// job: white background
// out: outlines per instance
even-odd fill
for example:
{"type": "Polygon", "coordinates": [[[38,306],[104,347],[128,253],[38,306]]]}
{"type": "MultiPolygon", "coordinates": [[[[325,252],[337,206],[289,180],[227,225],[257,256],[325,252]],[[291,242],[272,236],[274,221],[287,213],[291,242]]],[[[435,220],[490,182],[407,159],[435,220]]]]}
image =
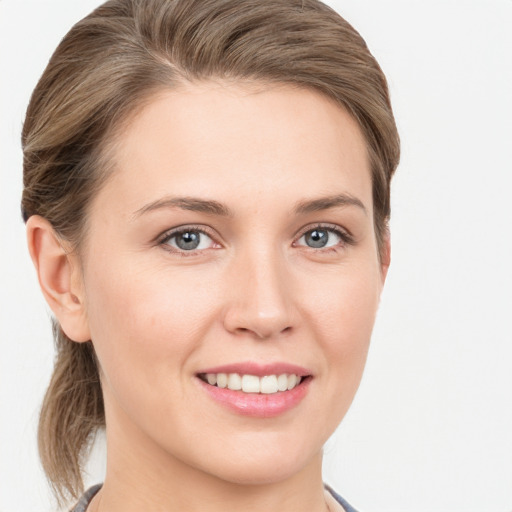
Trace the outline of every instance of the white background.
{"type": "MultiPolygon", "coordinates": [[[[394,184],[392,224],[393,258],[364,379],[354,405],[326,449],[325,479],[362,512],[512,512],[512,221],[512,0],[385,0],[333,0],[329,2],[361,32],[387,74],[403,146],[402,160],[394,184]]],[[[55,46],[72,24],[100,3],[92,0],[31,1],[0,0],[0,146],[0,221],[1,225],[0,266],[0,379],[0,512],[51,511],[50,495],[38,463],[35,440],[38,409],[50,375],[53,353],[48,311],[39,292],[24,242],[24,228],[19,211],[22,167],[19,139],[23,116],[31,92],[55,46]]],[[[101,481],[101,463],[93,463],[88,483],[101,481]]]]}

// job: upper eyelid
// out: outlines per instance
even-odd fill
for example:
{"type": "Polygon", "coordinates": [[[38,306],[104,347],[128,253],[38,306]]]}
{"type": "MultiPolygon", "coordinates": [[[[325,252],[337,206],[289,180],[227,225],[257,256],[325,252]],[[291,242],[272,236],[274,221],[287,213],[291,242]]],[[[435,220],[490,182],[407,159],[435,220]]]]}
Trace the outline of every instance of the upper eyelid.
{"type": "Polygon", "coordinates": [[[212,240],[217,241],[217,238],[215,234],[212,229],[207,226],[201,225],[182,225],[167,230],[160,234],[156,239],[157,242],[160,243],[171,238],[172,236],[189,231],[198,231],[209,236],[212,240]]]}
{"type": "Polygon", "coordinates": [[[319,222],[319,223],[308,224],[299,230],[295,238],[300,238],[305,234],[315,229],[324,229],[333,231],[339,233],[344,236],[348,237],[353,238],[352,233],[347,229],[341,226],[336,224],[326,223],[319,222]]]}

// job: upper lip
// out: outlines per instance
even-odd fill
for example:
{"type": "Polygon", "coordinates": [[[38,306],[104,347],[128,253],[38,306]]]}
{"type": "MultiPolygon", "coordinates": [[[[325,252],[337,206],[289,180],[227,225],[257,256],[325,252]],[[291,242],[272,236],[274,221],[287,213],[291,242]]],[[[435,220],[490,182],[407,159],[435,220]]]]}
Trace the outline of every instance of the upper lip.
{"type": "Polygon", "coordinates": [[[294,374],[301,377],[310,376],[312,372],[301,366],[284,362],[264,363],[264,364],[251,361],[243,362],[233,363],[207,368],[196,373],[201,374],[210,374],[227,373],[225,374],[236,373],[242,375],[252,375],[260,377],[271,375],[294,374]]]}

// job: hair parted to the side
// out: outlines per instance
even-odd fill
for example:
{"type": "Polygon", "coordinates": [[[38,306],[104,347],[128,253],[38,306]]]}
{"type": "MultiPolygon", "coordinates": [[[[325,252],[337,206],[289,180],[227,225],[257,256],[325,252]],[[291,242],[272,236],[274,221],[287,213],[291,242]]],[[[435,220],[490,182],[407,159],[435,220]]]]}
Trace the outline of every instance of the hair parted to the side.
{"type": "MultiPolygon", "coordinates": [[[[58,234],[79,253],[81,242],[86,234],[88,205],[109,174],[108,147],[125,121],[159,90],[179,87],[191,82],[212,79],[270,84],[290,84],[315,90],[331,98],[346,109],[358,122],[366,139],[372,174],[375,231],[379,249],[383,247],[390,211],[390,181],[399,161],[399,142],[385,77],[360,35],[334,11],[317,0],[110,0],[74,26],[59,45],[32,95],[23,128],[24,182],[22,213],[25,220],[36,214],[48,219],[58,234]]],[[[69,339],[59,326],[55,324],[56,356],[54,372],[43,403],[39,426],[39,447],[42,464],[58,499],[76,498],[83,490],[81,471],[92,437],[105,423],[98,369],[92,342],[76,343],[69,339]]]]}

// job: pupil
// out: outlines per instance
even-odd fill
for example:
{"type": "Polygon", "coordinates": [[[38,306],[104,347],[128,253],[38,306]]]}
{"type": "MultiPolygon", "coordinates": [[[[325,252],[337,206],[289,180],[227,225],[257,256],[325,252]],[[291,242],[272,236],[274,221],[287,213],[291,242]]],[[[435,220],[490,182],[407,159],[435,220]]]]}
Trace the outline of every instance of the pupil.
{"type": "Polygon", "coordinates": [[[196,232],[185,232],[178,235],[176,241],[177,246],[181,249],[186,250],[192,250],[198,247],[200,240],[200,235],[196,232]]]}
{"type": "Polygon", "coordinates": [[[320,248],[325,246],[328,240],[327,231],[323,230],[313,230],[307,234],[305,238],[308,246],[315,248],[320,248]]]}

